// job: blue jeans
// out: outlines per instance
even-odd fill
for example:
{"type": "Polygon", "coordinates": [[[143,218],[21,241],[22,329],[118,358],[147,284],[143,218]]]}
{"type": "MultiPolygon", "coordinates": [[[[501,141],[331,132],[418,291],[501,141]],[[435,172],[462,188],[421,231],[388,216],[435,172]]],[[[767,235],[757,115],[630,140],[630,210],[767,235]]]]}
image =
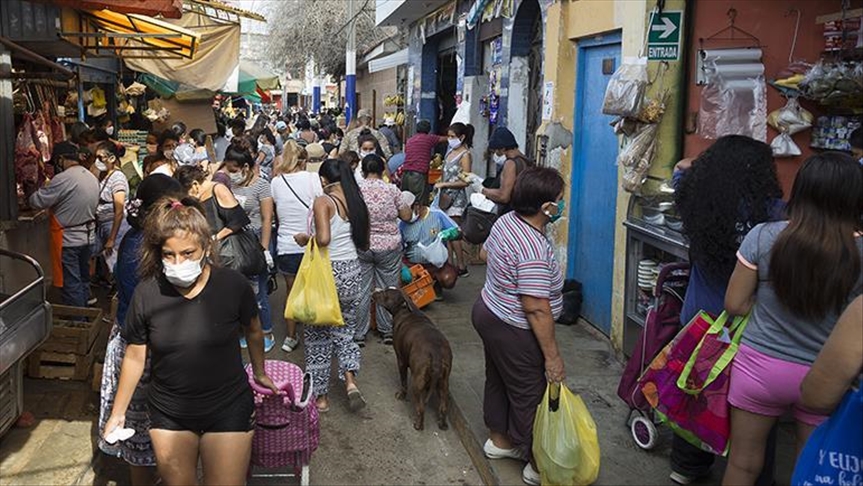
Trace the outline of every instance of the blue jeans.
{"type": "Polygon", "coordinates": [[[89,299],[89,262],[92,251],[91,245],[85,245],[76,247],[63,247],[61,259],[63,272],[63,284],[61,294],[61,298],[64,304],[71,306],[82,307],[86,307],[89,299]]]}

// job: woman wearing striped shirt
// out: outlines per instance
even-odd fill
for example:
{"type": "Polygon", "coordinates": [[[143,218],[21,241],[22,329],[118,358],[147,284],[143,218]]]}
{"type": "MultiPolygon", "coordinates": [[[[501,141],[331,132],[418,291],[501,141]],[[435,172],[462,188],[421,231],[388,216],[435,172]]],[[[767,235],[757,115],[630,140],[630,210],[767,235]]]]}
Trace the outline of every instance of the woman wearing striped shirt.
{"type": "Polygon", "coordinates": [[[554,322],[562,307],[563,274],[554,254],[553,244],[545,236],[545,226],[561,217],[564,209],[563,194],[565,182],[557,170],[545,168],[525,169],[516,182],[511,200],[513,211],[499,218],[492,229],[481,253],[487,261],[486,282],[472,312],[473,325],[482,339],[485,353],[486,375],[484,394],[484,419],[490,435],[484,446],[485,455],[491,459],[509,458],[526,461],[522,476],[527,484],[540,485],[540,477],[531,453],[534,416],[548,382],[561,382],[565,379],[564,365],[555,339],[554,322]]]}

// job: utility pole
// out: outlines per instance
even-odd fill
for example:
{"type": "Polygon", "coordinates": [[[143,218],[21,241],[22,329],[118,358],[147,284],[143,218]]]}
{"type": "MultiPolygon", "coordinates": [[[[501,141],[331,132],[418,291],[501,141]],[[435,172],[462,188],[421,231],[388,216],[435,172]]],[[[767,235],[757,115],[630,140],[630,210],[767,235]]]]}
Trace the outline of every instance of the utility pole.
{"type": "Polygon", "coordinates": [[[356,109],[356,46],[355,27],[356,21],[355,4],[355,0],[349,0],[348,13],[350,26],[349,27],[346,55],[345,110],[346,123],[350,123],[354,116],[356,109]]]}

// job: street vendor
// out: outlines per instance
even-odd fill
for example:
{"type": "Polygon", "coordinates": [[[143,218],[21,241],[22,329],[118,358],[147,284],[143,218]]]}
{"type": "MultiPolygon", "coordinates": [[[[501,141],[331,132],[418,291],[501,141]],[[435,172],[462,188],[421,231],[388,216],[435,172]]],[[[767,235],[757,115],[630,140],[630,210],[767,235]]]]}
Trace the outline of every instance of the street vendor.
{"type": "Polygon", "coordinates": [[[56,166],[63,169],[50,182],[31,195],[29,201],[31,208],[50,209],[50,250],[54,285],[62,289],[62,300],[64,304],[79,307],[86,307],[90,298],[89,287],[89,263],[96,232],[96,210],[99,200],[100,187],[97,178],[80,163],[78,149],[71,144],[58,144],[54,150],[53,159],[56,166]]]}

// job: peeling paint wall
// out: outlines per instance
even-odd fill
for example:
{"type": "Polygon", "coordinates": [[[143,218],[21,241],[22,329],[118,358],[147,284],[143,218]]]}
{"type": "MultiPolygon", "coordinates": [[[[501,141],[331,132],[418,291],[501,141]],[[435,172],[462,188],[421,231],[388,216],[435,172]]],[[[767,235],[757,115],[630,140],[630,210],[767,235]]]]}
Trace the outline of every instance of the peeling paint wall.
{"type": "Polygon", "coordinates": [[[519,147],[526,148],[526,136],[528,113],[528,95],[530,80],[530,72],[528,58],[524,57],[513,57],[509,66],[509,86],[508,113],[517,115],[507,117],[507,126],[514,135],[519,147]]]}

